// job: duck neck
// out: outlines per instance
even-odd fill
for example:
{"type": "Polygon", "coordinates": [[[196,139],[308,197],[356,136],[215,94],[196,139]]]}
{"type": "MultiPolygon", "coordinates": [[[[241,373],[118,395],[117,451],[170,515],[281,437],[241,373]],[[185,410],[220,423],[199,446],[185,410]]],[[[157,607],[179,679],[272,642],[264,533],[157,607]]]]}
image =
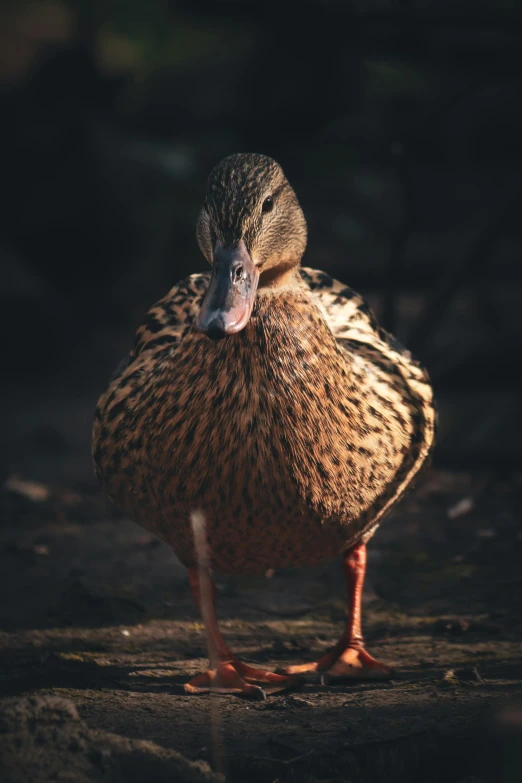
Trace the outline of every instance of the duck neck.
{"type": "Polygon", "coordinates": [[[276,266],[270,268],[260,273],[258,289],[273,289],[293,287],[298,284],[299,276],[298,272],[299,268],[299,261],[295,259],[289,259],[280,263],[276,266]]]}
{"type": "MultiPolygon", "coordinates": [[[[257,347],[262,357],[261,362],[265,367],[279,367],[291,373],[298,367],[298,372],[307,372],[311,368],[317,368],[317,361],[322,361],[325,368],[337,360],[337,343],[312,293],[305,284],[296,283],[295,287],[279,288],[265,288],[257,298],[251,320],[245,329],[239,333],[241,344],[248,352],[257,347]]],[[[249,363],[241,359],[241,367],[249,366],[249,363]]]]}

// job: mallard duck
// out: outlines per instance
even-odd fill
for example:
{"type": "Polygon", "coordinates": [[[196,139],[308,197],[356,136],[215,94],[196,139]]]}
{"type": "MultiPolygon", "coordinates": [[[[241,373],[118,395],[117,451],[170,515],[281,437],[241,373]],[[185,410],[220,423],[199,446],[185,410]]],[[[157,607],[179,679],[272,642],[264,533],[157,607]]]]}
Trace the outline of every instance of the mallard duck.
{"type": "Polygon", "coordinates": [[[432,391],[427,373],[400,344],[380,328],[363,298],[327,274],[300,266],[307,239],[306,221],[295,194],[278,163],[259,154],[235,154],[223,160],[211,172],[197,226],[198,245],[213,271],[188,276],[152,308],[137,332],[130,356],[99,400],[94,422],[93,455],[98,478],[113,502],[131,518],[169,544],[188,570],[191,590],[201,609],[202,583],[211,584],[211,570],[232,574],[256,574],[283,567],[306,567],[341,555],[348,589],[349,616],[338,645],[319,659],[274,672],[253,668],[237,660],[220,635],[213,600],[204,615],[212,666],[184,686],[191,693],[214,688],[259,697],[265,688],[282,688],[307,672],[326,672],[331,677],[388,677],[391,670],[367,653],[361,629],[361,600],[366,564],[366,546],[385,514],[396,504],[426,461],[433,445],[435,416],[432,391]],[[207,561],[198,564],[191,516],[197,511],[205,520],[207,561]]]}

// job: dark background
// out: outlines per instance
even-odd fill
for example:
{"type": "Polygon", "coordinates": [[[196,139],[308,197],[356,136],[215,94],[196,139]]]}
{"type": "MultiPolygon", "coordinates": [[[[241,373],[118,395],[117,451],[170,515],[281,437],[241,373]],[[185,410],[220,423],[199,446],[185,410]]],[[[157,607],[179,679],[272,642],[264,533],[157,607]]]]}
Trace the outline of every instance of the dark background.
{"type": "Polygon", "coordinates": [[[193,234],[208,171],[221,157],[240,150],[269,153],[281,163],[301,199],[311,229],[305,264],[325,270],[367,295],[382,321],[426,363],[435,383],[440,410],[439,464],[461,467],[494,465],[505,471],[520,467],[522,456],[518,410],[522,235],[520,227],[522,147],[521,76],[522,12],[517,2],[329,2],[305,4],[297,11],[290,5],[184,2],[17,3],[3,6],[0,166],[1,176],[0,251],[4,270],[0,307],[6,377],[7,472],[44,471],[34,454],[52,454],[49,471],[88,474],[89,415],[110,371],[127,349],[142,313],[182,276],[205,267],[193,234]]]}

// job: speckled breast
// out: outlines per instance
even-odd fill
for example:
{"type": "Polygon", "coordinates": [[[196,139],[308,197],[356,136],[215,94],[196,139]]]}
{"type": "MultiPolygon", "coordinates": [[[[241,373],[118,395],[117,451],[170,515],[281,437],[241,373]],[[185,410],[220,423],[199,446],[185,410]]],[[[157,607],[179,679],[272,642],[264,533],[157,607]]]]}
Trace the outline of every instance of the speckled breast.
{"type": "Polygon", "coordinates": [[[401,444],[393,440],[391,428],[380,420],[368,428],[372,398],[365,400],[364,377],[354,375],[318,312],[314,310],[273,322],[258,311],[240,335],[215,343],[193,330],[186,335],[179,349],[150,357],[145,353],[124,372],[100,403],[94,438],[94,456],[99,479],[113,501],[138,523],[160,535],[188,567],[195,563],[190,513],[199,508],[206,518],[207,539],[214,569],[229,573],[257,573],[269,568],[311,565],[336,555],[371,526],[376,501],[401,467],[412,424],[402,420],[401,444]],[[292,324],[300,338],[288,334],[280,323],[292,324]]]}

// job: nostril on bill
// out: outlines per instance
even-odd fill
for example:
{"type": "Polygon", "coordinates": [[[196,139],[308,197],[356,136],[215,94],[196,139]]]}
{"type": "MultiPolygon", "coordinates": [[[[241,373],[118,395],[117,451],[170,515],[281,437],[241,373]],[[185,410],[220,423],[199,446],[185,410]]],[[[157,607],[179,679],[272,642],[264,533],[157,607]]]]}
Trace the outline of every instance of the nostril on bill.
{"type": "Polygon", "coordinates": [[[244,268],[242,264],[240,264],[235,267],[233,274],[233,278],[234,282],[238,282],[243,278],[244,268]]]}

